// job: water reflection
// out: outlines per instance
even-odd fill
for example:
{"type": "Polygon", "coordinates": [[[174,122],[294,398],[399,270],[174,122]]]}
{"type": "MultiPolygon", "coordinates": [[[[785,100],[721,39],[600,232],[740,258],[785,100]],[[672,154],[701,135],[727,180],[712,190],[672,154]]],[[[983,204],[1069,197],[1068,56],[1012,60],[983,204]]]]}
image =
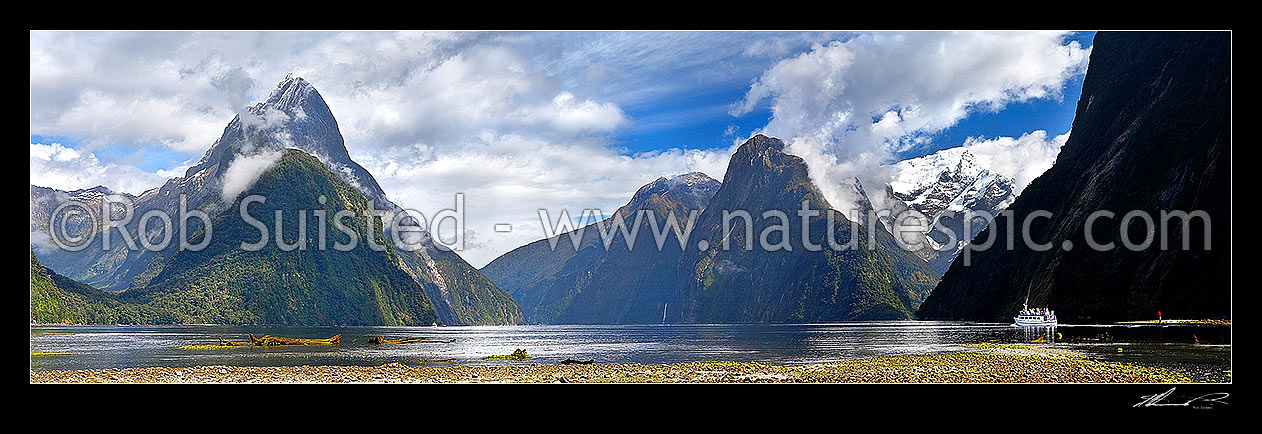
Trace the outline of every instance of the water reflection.
{"type": "Polygon", "coordinates": [[[247,327],[225,326],[32,326],[31,331],[31,370],[213,365],[262,366],[329,365],[377,365],[394,362],[411,366],[460,364],[555,363],[568,358],[606,363],[672,363],[692,361],[758,361],[780,363],[812,363],[890,355],[972,351],[958,344],[983,343],[1036,343],[1084,350],[1102,359],[1172,367],[1203,373],[1224,372],[1230,369],[1230,326],[1166,327],[1142,326],[1096,326],[1014,327],[1008,324],[924,321],[892,321],[825,324],[757,325],[589,325],[470,327],[247,327]],[[184,349],[180,346],[213,344],[221,340],[248,340],[247,334],[320,339],[342,333],[341,346],[238,347],[214,349],[184,349]],[[525,362],[486,359],[491,355],[510,354],[517,349],[524,349],[532,358],[525,362]],[[373,344],[368,341],[379,336],[388,339],[421,338],[425,341],[399,344],[373,344]]]}

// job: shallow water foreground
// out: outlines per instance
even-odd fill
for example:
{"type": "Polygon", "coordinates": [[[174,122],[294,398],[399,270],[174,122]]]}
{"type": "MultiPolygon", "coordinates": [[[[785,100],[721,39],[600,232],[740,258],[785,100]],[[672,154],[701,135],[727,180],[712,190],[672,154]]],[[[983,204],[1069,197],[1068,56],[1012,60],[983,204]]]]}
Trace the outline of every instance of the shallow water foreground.
{"type": "MultiPolygon", "coordinates": [[[[555,381],[550,370],[570,370],[593,379],[610,375],[618,381],[639,381],[640,375],[672,382],[663,375],[696,363],[729,362],[740,370],[787,376],[784,381],[825,381],[817,378],[832,378],[841,381],[987,381],[967,373],[963,361],[993,363],[1028,354],[988,354],[1015,343],[1048,353],[1069,352],[1088,362],[1114,362],[1142,368],[1159,368],[1194,381],[1230,382],[1231,357],[1230,326],[1062,326],[1052,330],[1022,329],[1008,325],[955,322],[898,321],[830,324],[761,325],[651,325],[464,327],[247,327],[225,326],[33,326],[31,340],[32,381],[43,371],[116,370],[130,368],[156,368],[150,373],[177,383],[177,377],[164,376],[165,369],[203,379],[224,370],[229,382],[237,372],[248,372],[257,382],[269,377],[285,381],[343,381],[336,378],[359,378],[376,369],[383,374],[401,369],[441,367],[450,374],[434,374],[439,381],[480,381],[463,373],[512,381],[555,381]],[[943,359],[960,367],[934,374],[942,377],[907,377],[916,371],[884,374],[859,365],[899,356],[928,363],[943,359]],[[212,347],[220,340],[248,340],[249,333],[297,338],[326,338],[341,333],[340,346],[264,347],[212,347]],[[426,338],[422,341],[394,344],[371,344],[373,338],[426,338]],[[488,358],[512,353],[521,348],[531,357],[525,360],[488,358]],[[593,366],[556,366],[565,359],[595,361],[593,366]],[[277,368],[314,366],[311,376],[277,368]],[[645,365],[677,367],[642,370],[645,365]],[[820,373],[797,365],[822,367],[820,373]],[[378,368],[395,363],[399,368],[378,368]],[[1109,342],[1096,340],[1106,334],[1109,342]],[[979,343],[997,348],[980,348],[979,343]]],[[[1065,366],[1041,375],[1028,363],[986,372],[1011,382],[1076,381],[1065,366]]],[[[398,375],[399,381],[421,381],[419,377],[398,375]]],[[[707,381],[706,373],[681,381],[707,381]]],[[[1088,381],[1112,381],[1092,375],[1088,381]]]]}

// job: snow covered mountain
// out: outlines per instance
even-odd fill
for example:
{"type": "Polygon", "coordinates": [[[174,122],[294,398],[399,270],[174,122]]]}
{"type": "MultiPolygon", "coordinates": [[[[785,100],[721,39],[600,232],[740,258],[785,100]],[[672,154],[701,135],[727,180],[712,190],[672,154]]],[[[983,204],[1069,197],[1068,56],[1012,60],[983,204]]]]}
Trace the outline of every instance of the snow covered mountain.
{"type": "Polygon", "coordinates": [[[966,235],[964,229],[964,213],[968,211],[985,212],[995,216],[1010,205],[1015,199],[1013,178],[990,170],[983,165],[976,156],[964,146],[939,151],[929,155],[902,161],[894,165],[894,180],[887,186],[887,193],[905,204],[907,208],[923,214],[929,223],[924,240],[935,252],[926,251],[921,254],[939,274],[944,273],[954,259],[968,242],[985,228],[986,224],[976,220],[966,235]],[[950,233],[956,234],[953,244],[950,233]]]}
{"type": "Polygon", "coordinates": [[[629,203],[631,209],[639,208],[650,199],[652,195],[669,196],[671,200],[679,203],[688,209],[703,209],[720,186],[719,182],[700,172],[692,172],[670,177],[660,177],[651,183],[641,187],[633,196],[629,203]]]}

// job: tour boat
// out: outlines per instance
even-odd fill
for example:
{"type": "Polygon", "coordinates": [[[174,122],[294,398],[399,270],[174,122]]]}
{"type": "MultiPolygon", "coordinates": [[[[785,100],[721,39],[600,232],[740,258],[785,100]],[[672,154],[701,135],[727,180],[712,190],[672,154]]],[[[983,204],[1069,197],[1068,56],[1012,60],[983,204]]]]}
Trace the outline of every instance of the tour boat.
{"type": "Polygon", "coordinates": [[[1054,311],[1046,309],[1038,308],[1031,309],[1027,306],[1023,304],[1023,308],[1014,319],[1014,326],[1053,326],[1057,325],[1057,318],[1054,311]]]}
{"type": "Polygon", "coordinates": [[[1014,319],[1014,326],[1019,326],[1023,327],[1030,326],[1057,326],[1057,318],[1053,310],[1042,308],[1029,309],[1028,305],[1029,299],[1033,288],[1029,288],[1022,309],[1014,319]]]}

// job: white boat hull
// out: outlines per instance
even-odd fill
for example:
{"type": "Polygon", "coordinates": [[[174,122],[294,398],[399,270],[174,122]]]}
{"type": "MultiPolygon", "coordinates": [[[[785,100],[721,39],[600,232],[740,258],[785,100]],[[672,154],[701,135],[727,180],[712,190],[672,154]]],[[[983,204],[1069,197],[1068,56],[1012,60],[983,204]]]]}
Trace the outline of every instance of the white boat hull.
{"type": "Polygon", "coordinates": [[[1049,319],[1045,318],[1030,318],[1014,317],[1014,326],[1056,326],[1058,321],[1054,318],[1049,319]]]}

